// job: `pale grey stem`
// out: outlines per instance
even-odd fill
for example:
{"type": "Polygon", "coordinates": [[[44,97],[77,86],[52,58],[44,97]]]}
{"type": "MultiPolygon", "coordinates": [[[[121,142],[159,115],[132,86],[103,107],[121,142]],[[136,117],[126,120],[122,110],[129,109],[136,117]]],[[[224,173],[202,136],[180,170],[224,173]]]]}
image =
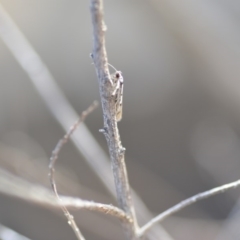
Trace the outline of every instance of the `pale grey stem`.
{"type": "Polygon", "coordinates": [[[201,200],[208,198],[217,194],[222,193],[230,189],[235,188],[240,186],[240,180],[237,180],[237,181],[227,184],[217,187],[212,189],[195,195],[183,201],[168,209],[151,220],[141,228],[140,229],[138,233],[138,235],[139,237],[144,235],[147,231],[157,223],[161,221],[167,217],[172,215],[177,212],[183,209],[188,206],[193,204],[201,200]]]}
{"type": "MultiPolygon", "coordinates": [[[[22,68],[25,70],[36,90],[43,100],[48,108],[50,112],[65,131],[68,131],[69,127],[78,117],[78,115],[64,95],[45,64],[26,38],[0,4],[0,36],[22,68]]],[[[76,147],[99,178],[104,184],[104,185],[113,196],[115,196],[115,191],[111,173],[109,169],[109,163],[107,155],[106,155],[84,123],[83,122],[71,139],[76,147]]]]}
{"type": "Polygon", "coordinates": [[[60,196],[61,201],[57,200],[50,190],[40,185],[35,184],[31,183],[8,172],[0,168],[0,191],[2,194],[6,194],[23,200],[32,203],[42,205],[45,207],[51,207],[58,208],[59,206],[63,206],[75,209],[80,209],[93,211],[98,212],[118,218],[120,221],[124,221],[128,222],[132,220],[124,213],[124,211],[114,206],[108,204],[104,204],[85,200],[78,198],[66,196],[60,196]]]}
{"type": "MultiPolygon", "coordinates": [[[[144,223],[148,221],[153,218],[153,215],[142,200],[132,188],[132,195],[134,200],[135,206],[135,208],[137,211],[139,219],[144,223]]],[[[174,240],[172,236],[170,236],[168,232],[159,224],[157,225],[154,226],[156,227],[149,229],[151,230],[146,233],[147,237],[147,239],[152,240],[174,240]]]]}
{"type": "MultiPolygon", "coordinates": [[[[8,47],[20,65],[26,72],[29,76],[29,78],[44,101],[50,112],[65,131],[68,131],[69,126],[78,118],[78,115],[64,95],[58,86],[55,80],[42,60],[25,37],[12,20],[0,4],[0,36],[8,47]]],[[[112,176],[109,167],[109,163],[107,155],[106,155],[84,123],[83,122],[71,139],[76,147],[84,157],[95,173],[104,184],[104,185],[113,196],[115,196],[115,191],[112,176]]]]}
{"type": "MultiPolygon", "coordinates": [[[[53,116],[65,131],[68,131],[69,126],[78,118],[78,115],[60,89],[47,67],[34,49],[4,9],[0,3],[0,36],[13,55],[20,65],[28,75],[30,80],[53,116]]],[[[112,176],[109,167],[108,157],[102,149],[83,122],[71,139],[79,152],[84,158],[93,171],[99,178],[112,196],[116,197],[112,176]]],[[[135,197],[135,201],[139,206],[137,209],[142,220],[149,219],[153,215],[152,214],[140,198],[136,193],[135,197]]],[[[156,238],[149,235],[150,239],[155,240],[155,239],[174,240],[161,226],[156,226],[154,230],[156,238]]]]}
{"type": "MultiPolygon", "coordinates": [[[[94,102],[87,110],[83,111],[80,117],[77,121],[69,130],[64,136],[63,138],[59,140],[57,144],[52,153],[52,155],[50,159],[49,168],[49,177],[52,189],[55,194],[56,198],[61,202],[63,200],[59,197],[56,184],[54,177],[54,173],[55,169],[54,168],[60,152],[62,148],[69,140],[71,136],[77,128],[85,119],[96,107],[98,102],[94,102]]],[[[64,205],[60,205],[62,210],[64,214],[68,220],[69,225],[71,226],[76,236],[79,240],[83,240],[85,239],[81,233],[75,221],[73,216],[72,216],[64,205]]]]}
{"type": "Polygon", "coordinates": [[[12,239],[17,240],[30,240],[30,239],[26,237],[11,229],[5,226],[1,225],[0,226],[0,239],[3,240],[8,240],[12,239]]]}
{"type": "Polygon", "coordinates": [[[109,73],[107,56],[105,44],[105,33],[106,27],[103,18],[103,0],[91,0],[91,4],[90,7],[92,20],[93,30],[93,41],[94,43],[92,56],[95,66],[99,84],[100,95],[102,104],[103,113],[104,127],[103,131],[106,138],[109,150],[110,155],[117,194],[117,198],[120,206],[133,220],[133,224],[128,224],[128,226],[125,226],[127,233],[129,239],[134,239],[138,227],[133,204],[131,196],[127,173],[124,156],[125,150],[122,146],[118,129],[116,118],[115,102],[112,96],[113,91],[112,80],[109,73]]]}

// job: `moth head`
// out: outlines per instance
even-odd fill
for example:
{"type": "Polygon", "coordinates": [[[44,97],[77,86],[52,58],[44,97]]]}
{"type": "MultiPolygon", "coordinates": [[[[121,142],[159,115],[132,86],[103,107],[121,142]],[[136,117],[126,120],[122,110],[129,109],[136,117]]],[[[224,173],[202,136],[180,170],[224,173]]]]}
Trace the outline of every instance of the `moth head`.
{"type": "Polygon", "coordinates": [[[121,78],[122,79],[123,78],[122,75],[121,71],[116,71],[115,73],[111,74],[112,81],[115,83],[120,82],[118,81],[122,82],[121,78]]]}
{"type": "Polygon", "coordinates": [[[115,76],[118,80],[121,76],[122,78],[122,72],[120,71],[116,71],[115,74],[115,76]]]}

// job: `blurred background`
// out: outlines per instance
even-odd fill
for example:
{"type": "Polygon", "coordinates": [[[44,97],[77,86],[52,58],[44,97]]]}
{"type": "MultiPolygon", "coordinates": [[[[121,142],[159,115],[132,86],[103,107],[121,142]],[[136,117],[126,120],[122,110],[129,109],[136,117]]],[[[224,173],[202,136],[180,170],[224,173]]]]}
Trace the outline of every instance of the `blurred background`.
{"type": "MultiPolygon", "coordinates": [[[[123,145],[126,149],[126,162],[131,186],[135,189],[154,216],[182,200],[195,194],[238,179],[240,170],[240,1],[234,0],[185,0],[117,1],[105,0],[105,21],[108,29],[106,33],[107,50],[110,63],[123,72],[124,80],[123,118],[119,125],[123,145]]],[[[89,8],[89,1],[63,0],[46,1],[18,0],[2,0],[1,4],[34,48],[48,68],[67,99],[75,110],[79,114],[89,106],[93,100],[100,100],[94,66],[89,56],[92,49],[92,29],[89,8]]],[[[1,30],[0,52],[0,164],[2,189],[6,180],[13,183],[12,187],[4,187],[14,192],[18,184],[26,187],[30,184],[50,189],[48,177],[48,163],[51,152],[64,133],[59,123],[46,105],[37,88],[6,45],[7,38],[3,41],[4,31],[1,30]]],[[[168,234],[167,238],[159,236],[154,239],[196,240],[200,239],[229,240],[240,239],[240,231],[238,226],[240,215],[238,204],[240,190],[236,189],[200,202],[165,220],[162,224],[168,234]]],[[[73,233],[61,211],[14,197],[5,190],[0,191],[0,223],[32,240],[53,239],[76,239],[73,233]]],[[[116,205],[116,201],[109,193],[91,168],[73,144],[69,143],[62,151],[56,167],[56,176],[59,192],[63,194],[116,205]]],[[[72,211],[80,228],[87,239],[123,239],[123,233],[119,222],[110,217],[85,211],[72,211]]],[[[107,148],[104,136],[98,131],[103,125],[101,108],[99,108],[86,119],[86,124],[96,140],[107,154],[107,148]]],[[[20,240],[19,236],[1,235],[2,240],[20,240]]],[[[4,21],[0,13],[0,29],[4,29],[4,21]]],[[[55,108],[61,110],[61,106],[55,98],[55,108]]],[[[45,90],[48,93],[49,87],[46,83],[45,90]]]]}

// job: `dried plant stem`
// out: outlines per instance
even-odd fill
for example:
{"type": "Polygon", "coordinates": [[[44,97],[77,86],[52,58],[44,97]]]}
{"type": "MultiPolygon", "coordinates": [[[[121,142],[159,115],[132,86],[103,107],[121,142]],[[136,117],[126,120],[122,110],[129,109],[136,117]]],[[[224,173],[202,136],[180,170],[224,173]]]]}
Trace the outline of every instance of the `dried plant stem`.
{"type": "MultiPolygon", "coordinates": [[[[58,194],[56,185],[54,177],[54,167],[60,151],[64,144],[66,144],[70,137],[79,125],[96,107],[98,102],[94,102],[86,111],[82,112],[82,113],[78,121],[74,124],[63,138],[59,140],[59,141],[52,153],[52,155],[50,159],[49,170],[49,176],[52,189],[60,203],[62,201],[58,194]]],[[[81,233],[75,221],[73,216],[72,216],[64,205],[60,205],[62,206],[61,208],[64,213],[64,214],[68,220],[69,225],[71,226],[76,236],[79,240],[85,240],[85,239],[81,233]]]]}
{"type": "Polygon", "coordinates": [[[232,189],[240,186],[240,180],[237,180],[237,181],[227,184],[217,187],[212,189],[195,195],[179,203],[163,212],[151,220],[141,228],[140,229],[138,233],[139,238],[140,237],[144,235],[147,231],[157,223],[161,221],[167,217],[172,215],[177,212],[183,209],[188,206],[193,204],[199,201],[224,192],[230,189],[232,189]]]}
{"type": "Polygon", "coordinates": [[[128,222],[132,220],[124,213],[124,211],[114,206],[85,200],[79,198],[64,196],[60,196],[61,202],[54,196],[50,190],[40,185],[35,184],[31,183],[8,172],[0,168],[0,192],[3,194],[9,195],[13,197],[19,198],[25,201],[32,203],[41,205],[45,207],[59,208],[59,205],[67,207],[73,209],[80,209],[93,211],[101,213],[115,217],[122,221],[128,222]]]}
{"type": "MultiPolygon", "coordinates": [[[[28,75],[29,79],[55,119],[66,132],[69,126],[78,116],[78,115],[60,89],[49,70],[33,47],[29,42],[21,31],[7,13],[0,3],[0,34],[1,38],[22,68],[28,75]],[[60,104],[61,108],[58,107],[60,104]]],[[[87,163],[99,178],[111,195],[115,197],[115,190],[109,165],[108,157],[92,135],[84,123],[83,122],[71,139],[79,152],[83,156],[87,163]]],[[[139,217],[144,221],[145,221],[153,216],[152,214],[138,195],[134,193],[134,202],[138,205],[137,209],[139,213],[139,217]]],[[[149,232],[149,235],[150,239],[156,239],[156,236],[168,240],[174,240],[160,225],[151,230],[155,231],[153,237],[150,236],[153,232],[149,232]]]]}
{"type": "Polygon", "coordinates": [[[124,211],[114,206],[106,204],[98,203],[92,201],[88,201],[80,199],[68,197],[61,197],[62,201],[58,204],[67,207],[80,209],[84,209],[98,212],[103,213],[107,215],[112,215],[110,216],[116,217],[120,220],[127,223],[130,222],[131,224],[132,220],[132,219],[124,213],[124,211]]]}
{"type": "Polygon", "coordinates": [[[93,110],[97,107],[98,103],[95,101],[91,104],[87,110],[83,111],[80,117],[77,121],[70,129],[65,135],[62,139],[60,139],[54,150],[53,149],[52,155],[50,159],[49,170],[50,168],[50,173],[51,173],[50,177],[53,176],[54,167],[55,163],[58,158],[59,153],[64,144],[66,144],[70,138],[73,133],[77,128],[93,110]]]}
{"type": "Polygon", "coordinates": [[[132,224],[125,225],[126,232],[129,239],[134,239],[138,228],[135,212],[131,197],[130,190],[126,168],[124,156],[125,150],[122,146],[118,129],[116,118],[115,102],[112,96],[113,91],[113,87],[112,80],[109,73],[107,56],[105,44],[105,33],[106,27],[103,18],[103,0],[91,0],[91,4],[90,7],[92,20],[93,30],[93,38],[94,44],[92,56],[95,66],[98,79],[101,100],[103,112],[104,126],[103,132],[106,138],[112,163],[112,167],[119,206],[131,217],[133,221],[132,224]]]}

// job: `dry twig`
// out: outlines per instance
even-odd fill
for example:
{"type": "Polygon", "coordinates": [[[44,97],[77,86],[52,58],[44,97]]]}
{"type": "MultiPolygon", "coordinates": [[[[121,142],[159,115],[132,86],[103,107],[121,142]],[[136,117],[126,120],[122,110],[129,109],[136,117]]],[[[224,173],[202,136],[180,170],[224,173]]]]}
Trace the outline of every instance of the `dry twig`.
{"type": "Polygon", "coordinates": [[[40,185],[35,184],[31,183],[8,172],[0,168],[0,192],[7,195],[21,199],[28,202],[41,205],[45,207],[50,207],[59,208],[60,206],[64,206],[73,209],[81,209],[93,211],[101,213],[112,216],[117,218],[121,221],[125,221],[127,222],[131,220],[122,210],[114,206],[85,200],[79,198],[64,196],[60,196],[61,201],[57,200],[50,190],[40,185]]]}
{"type": "MultiPolygon", "coordinates": [[[[0,36],[24,71],[28,74],[30,80],[53,116],[65,131],[67,131],[69,126],[78,116],[77,114],[58,86],[55,80],[49,70],[33,47],[29,42],[4,9],[0,3],[0,36]],[[57,107],[56,104],[61,106],[61,108],[57,107]]],[[[115,191],[109,164],[108,157],[94,138],[84,123],[82,123],[77,133],[72,136],[71,139],[79,152],[83,156],[87,163],[99,178],[111,195],[115,197],[115,191]]],[[[132,190],[132,194],[138,210],[139,216],[143,221],[145,221],[153,216],[152,214],[138,195],[132,190]]],[[[167,240],[174,240],[160,225],[154,228],[149,234],[150,239],[154,239],[159,238],[167,240]]]]}
{"type": "MultiPolygon", "coordinates": [[[[96,107],[98,102],[94,102],[86,111],[82,112],[82,113],[79,119],[70,129],[65,135],[62,139],[60,139],[53,151],[50,159],[49,170],[49,176],[52,189],[56,196],[60,203],[62,201],[58,194],[56,185],[54,177],[54,167],[60,151],[64,144],[66,144],[70,137],[76,129],[85,119],[96,107]]],[[[62,205],[62,212],[63,210],[65,216],[67,217],[69,225],[71,226],[76,236],[79,240],[83,240],[85,239],[81,233],[75,221],[73,216],[72,216],[64,205],[62,205]]]]}
{"type": "Polygon", "coordinates": [[[93,31],[93,38],[94,44],[92,56],[95,66],[99,84],[99,88],[102,105],[103,112],[104,126],[103,132],[106,138],[112,163],[112,167],[119,206],[133,219],[132,224],[125,225],[126,232],[129,239],[134,239],[138,228],[135,212],[131,197],[130,190],[124,156],[125,150],[122,146],[118,129],[116,118],[115,102],[112,93],[114,92],[113,83],[109,73],[107,56],[105,44],[105,33],[106,27],[103,18],[103,0],[91,0],[90,10],[92,19],[93,31]]]}
{"type": "Polygon", "coordinates": [[[193,204],[201,200],[208,198],[217,194],[222,193],[230,189],[235,188],[240,186],[240,180],[237,180],[237,181],[227,184],[217,187],[212,189],[195,195],[179,203],[163,212],[151,220],[141,228],[140,229],[138,233],[139,238],[140,237],[144,235],[147,231],[157,223],[161,221],[167,217],[172,215],[177,212],[183,209],[188,206],[193,204]]]}

